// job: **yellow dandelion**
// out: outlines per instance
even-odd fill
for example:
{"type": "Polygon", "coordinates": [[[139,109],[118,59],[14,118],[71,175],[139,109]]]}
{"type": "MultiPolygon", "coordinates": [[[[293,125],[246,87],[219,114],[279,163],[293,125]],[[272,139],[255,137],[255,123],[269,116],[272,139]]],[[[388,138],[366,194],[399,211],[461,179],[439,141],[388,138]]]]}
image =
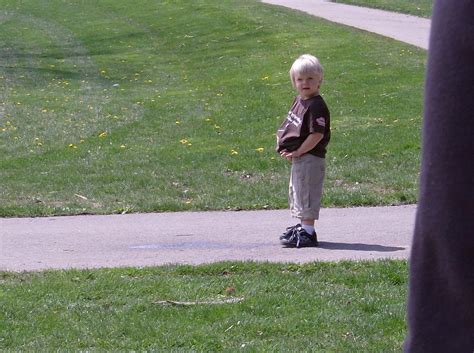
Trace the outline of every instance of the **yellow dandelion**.
{"type": "Polygon", "coordinates": [[[180,143],[183,144],[187,144],[190,142],[186,139],[184,138],[180,140],[180,143]]]}
{"type": "Polygon", "coordinates": [[[122,149],[125,149],[126,147],[127,146],[123,144],[119,147],[122,149]]]}
{"type": "Polygon", "coordinates": [[[221,127],[219,125],[215,124],[214,127],[216,129],[221,129],[221,127]]]}
{"type": "Polygon", "coordinates": [[[231,148],[230,154],[233,155],[238,155],[238,152],[236,150],[232,149],[231,148]]]}
{"type": "Polygon", "coordinates": [[[263,147],[260,147],[254,150],[260,153],[261,153],[265,150],[264,149],[263,147]]]}
{"type": "Polygon", "coordinates": [[[71,143],[72,144],[70,144],[67,146],[73,149],[77,149],[77,146],[71,143]]]}
{"type": "Polygon", "coordinates": [[[270,78],[267,76],[265,76],[260,79],[262,80],[267,80],[270,78]]]}
{"type": "Polygon", "coordinates": [[[100,139],[101,138],[103,138],[107,137],[107,132],[106,131],[99,134],[100,139]]]}
{"type": "Polygon", "coordinates": [[[182,123],[178,120],[174,123],[176,123],[176,125],[180,125],[182,123]]]}

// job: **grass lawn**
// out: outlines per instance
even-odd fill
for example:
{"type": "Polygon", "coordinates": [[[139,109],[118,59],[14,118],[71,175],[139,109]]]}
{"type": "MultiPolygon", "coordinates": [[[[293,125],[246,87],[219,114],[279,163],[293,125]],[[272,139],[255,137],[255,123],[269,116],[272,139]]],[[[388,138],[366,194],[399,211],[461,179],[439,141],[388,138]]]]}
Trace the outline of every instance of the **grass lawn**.
{"type": "Polygon", "coordinates": [[[405,315],[407,276],[407,263],[402,261],[369,262],[315,263],[302,265],[286,264],[225,263],[197,266],[180,266],[139,269],[121,269],[50,271],[38,273],[0,273],[0,350],[43,351],[69,350],[80,351],[138,351],[233,352],[237,351],[264,352],[400,352],[406,330],[405,315]],[[222,303],[226,300],[242,300],[235,303],[222,303]],[[164,301],[182,302],[168,305],[164,301]]]}
{"type": "Polygon", "coordinates": [[[337,2],[350,4],[359,6],[377,8],[385,10],[403,13],[427,18],[431,17],[432,13],[433,0],[330,0],[333,2],[337,2]]]}
{"type": "Polygon", "coordinates": [[[274,153],[275,131],[286,115],[294,95],[287,73],[293,60],[302,53],[313,53],[321,59],[326,71],[322,92],[331,110],[333,133],[328,156],[328,169],[323,206],[391,205],[417,202],[423,80],[426,58],[426,51],[375,35],[338,25],[297,12],[248,0],[140,1],[139,5],[126,0],[76,1],[50,0],[0,0],[0,31],[2,64],[0,68],[1,101],[0,110],[0,216],[23,216],[158,211],[287,208],[288,163],[274,153]]]}

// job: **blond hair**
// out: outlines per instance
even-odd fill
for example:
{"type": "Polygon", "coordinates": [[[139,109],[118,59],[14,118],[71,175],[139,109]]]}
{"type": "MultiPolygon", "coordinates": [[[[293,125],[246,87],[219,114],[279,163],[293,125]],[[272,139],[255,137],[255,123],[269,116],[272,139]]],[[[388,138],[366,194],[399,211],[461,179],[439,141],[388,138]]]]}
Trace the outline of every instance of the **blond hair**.
{"type": "Polygon", "coordinates": [[[299,57],[293,64],[289,72],[293,87],[296,87],[295,81],[296,75],[314,75],[318,77],[321,84],[323,77],[323,68],[318,59],[312,55],[308,54],[304,54],[299,57]]]}

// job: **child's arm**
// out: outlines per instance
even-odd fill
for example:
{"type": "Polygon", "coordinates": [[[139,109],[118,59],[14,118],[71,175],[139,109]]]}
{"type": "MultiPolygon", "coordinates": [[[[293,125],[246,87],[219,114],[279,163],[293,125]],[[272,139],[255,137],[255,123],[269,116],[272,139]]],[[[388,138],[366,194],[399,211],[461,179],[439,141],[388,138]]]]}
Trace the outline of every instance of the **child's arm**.
{"type": "Polygon", "coordinates": [[[299,157],[306,153],[312,149],[321,141],[324,136],[324,134],[316,132],[309,135],[297,150],[292,152],[289,152],[285,150],[281,152],[281,155],[286,158],[291,160],[291,158],[299,157]]]}

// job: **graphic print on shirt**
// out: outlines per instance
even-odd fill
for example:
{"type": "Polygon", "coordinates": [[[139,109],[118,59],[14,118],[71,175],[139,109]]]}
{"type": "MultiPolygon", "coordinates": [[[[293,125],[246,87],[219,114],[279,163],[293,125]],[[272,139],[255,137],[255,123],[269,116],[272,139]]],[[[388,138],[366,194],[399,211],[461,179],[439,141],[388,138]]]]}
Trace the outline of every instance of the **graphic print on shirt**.
{"type": "Polygon", "coordinates": [[[288,112],[287,121],[289,125],[290,123],[298,127],[301,125],[302,121],[302,117],[297,116],[296,114],[291,111],[288,112]]]}
{"type": "Polygon", "coordinates": [[[294,104],[288,113],[287,117],[284,122],[280,127],[277,132],[278,141],[284,144],[280,146],[279,151],[285,149],[289,151],[292,151],[299,147],[301,143],[300,138],[304,115],[307,109],[294,109],[299,106],[296,104],[294,104]]]}
{"type": "Polygon", "coordinates": [[[317,126],[318,125],[324,127],[326,126],[326,121],[325,117],[320,117],[316,119],[317,126]]]}

